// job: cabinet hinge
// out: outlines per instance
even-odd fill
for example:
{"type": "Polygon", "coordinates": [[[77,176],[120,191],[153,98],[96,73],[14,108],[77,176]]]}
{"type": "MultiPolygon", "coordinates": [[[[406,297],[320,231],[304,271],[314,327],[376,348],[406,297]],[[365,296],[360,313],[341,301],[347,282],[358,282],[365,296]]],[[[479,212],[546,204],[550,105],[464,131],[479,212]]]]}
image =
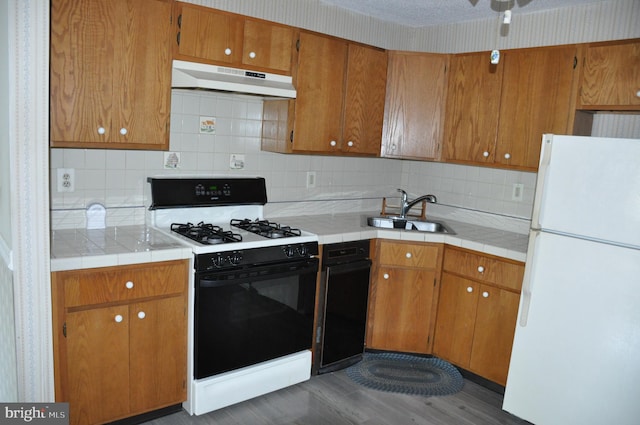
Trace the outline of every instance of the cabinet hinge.
{"type": "Polygon", "coordinates": [[[181,28],[182,15],[180,14],[177,19],[177,24],[178,28],[181,28]]]}
{"type": "Polygon", "coordinates": [[[573,69],[576,69],[578,62],[578,60],[577,56],[574,56],[573,69]]]}
{"type": "Polygon", "coordinates": [[[300,39],[297,39],[296,44],[296,49],[299,53],[300,47],[300,39]]]}
{"type": "Polygon", "coordinates": [[[182,33],[178,32],[176,38],[177,43],[178,47],[180,44],[180,40],[181,34],[182,33]]]}
{"type": "Polygon", "coordinates": [[[63,335],[66,339],[67,335],[67,326],[66,322],[64,322],[63,327],[63,335]]]}
{"type": "Polygon", "coordinates": [[[290,133],[290,143],[293,143],[293,129],[290,133]]]}
{"type": "Polygon", "coordinates": [[[433,286],[436,287],[437,285],[437,281],[434,277],[433,286]]]}

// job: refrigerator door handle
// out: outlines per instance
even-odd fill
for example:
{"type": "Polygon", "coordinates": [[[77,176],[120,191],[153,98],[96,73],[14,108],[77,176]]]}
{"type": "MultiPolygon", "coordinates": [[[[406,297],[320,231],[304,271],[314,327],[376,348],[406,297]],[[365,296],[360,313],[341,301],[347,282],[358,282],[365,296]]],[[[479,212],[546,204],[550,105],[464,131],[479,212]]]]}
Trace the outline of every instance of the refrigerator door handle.
{"type": "Polygon", "coordinates": [[[523,280],[521,298],[521,304],[519,322],[520,327],[526,327],[527,323],[532,293],[533,272],[535,261],[536,245],[539,234],[540,236],[540,231],[532,230],[529,236],[527,255],[523,280]]]}
{"type": "Polygon", "coordinates": [[[536,229],[540,229],[540,205],[542,205],[542,199],[544,192],[544,188],[550,164],[553,141],[553,134],[544,134],[542,138],[542,147],[536,185],[531,223],[531,228],[536,229]]]}

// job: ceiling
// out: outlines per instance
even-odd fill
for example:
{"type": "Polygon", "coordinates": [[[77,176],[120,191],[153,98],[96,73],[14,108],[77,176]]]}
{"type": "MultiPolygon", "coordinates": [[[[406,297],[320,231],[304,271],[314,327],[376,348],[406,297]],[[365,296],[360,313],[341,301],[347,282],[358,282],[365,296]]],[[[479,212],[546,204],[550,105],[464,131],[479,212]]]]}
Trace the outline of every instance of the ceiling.
{"type": "Polygon", "coordinates": [[[517,20],[517,15],[601,2],[609,0],[469,0],[320,0],[320,2],[332,5],[388,22],[413,27],[421,27],[495,18],[499,17],[501,12],[510,9],[513,15],[513,20],[517,20]]]}

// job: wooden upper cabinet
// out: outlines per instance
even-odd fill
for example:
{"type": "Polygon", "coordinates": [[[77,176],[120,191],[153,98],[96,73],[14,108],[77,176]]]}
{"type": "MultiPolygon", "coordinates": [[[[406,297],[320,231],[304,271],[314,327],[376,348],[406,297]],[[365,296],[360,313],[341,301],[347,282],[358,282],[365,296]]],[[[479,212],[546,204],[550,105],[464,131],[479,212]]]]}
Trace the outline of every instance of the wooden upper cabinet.
{"type": "Polygon", "coordinates": [[[605,110],[640,110],[640,38],[621,42],[600,43],[589,45],[586,50],[582,74],[578,109],[605,110]]]}
{"type": "Polygon", "coordinates": [[[169,140],[171,60],[170,50],[171,28],[171,2],[166,0],[53,0],[51,6],[50,111],[51,147],[66,147],[140,149],[167,149],[169,140]]]}
{"type": "Polygon", "coordinates": [[[513,50],[504,53],[504,67],[500,106],[499,121],[494,162],[503,166],[536,171],[539,163],[542,135],[546,133],[559,134],[571,134],[572,117],[574,100],[572,96],[575,76],[577,72],[577,47],[573,45],[568,46],[513,50]]]}
{"type": "Polygon", "coordinates": [[[490,63],[488,52],[454,55],[451,60],[447,107],[444,161],[537,171],[542,135],[546,133],[571,134],[573,126],[573,96],[575,92],[577,53],[576,45],[512,50],[504,51],[500,62],[494,65],[490,63]]]}
{"type": "Polygon", "coordinates": [[[293,27],[248,17],[192,4],[176,2],[176,41],[174,55],[176,59],[232,66],[247,69],[291,75],[292,52],[295,31],[293,27]]]}
{"type": "Polygon", "coordinates": [[[311,152],[326,152],[338,147],[338,143],[341,139],[342,127],[342,116],[344,108],[344,80],[348,50],[347,41],[332,37],[301,31],[300,36],[297,75],[295,81],[297,96],[295,103],[295,116],[293,134],[293,151],[311,152]]]}
{"type": "Polygon", "coordinates": [[[386,83],[387,56],[384,50],[321,34],[301,31],[299,37],[298,61],[294,78],[297,94],[296,100],[264,100],[263,125],[262,150],[291,153],[316,153],[379,156],[386,83]]]}
{"type": "Polygon", "coordinates": [[[444,160],[448,162],[457,162],[481,164],[493,163],[495,155],[493,148],[496,140],[502,81],[504,67],[502,63],[491,65],[488,52],[473,53],[452,55],[450,59],[450,67],[446,105],[446,121],[444,155],[444,160]]]}
{"type": "Polygon", "coordinates": [[[348,59],[346,79],[346,91],[343,135],[340,146],[342,151],[352,153],[375,155],[379,155],[382,134],[387,74],[387,53],[383,50],[354,43],[350,43],[348,49],[348,59]]]}
{"type": "Polygon", "coordinates": [[[444,129],[444,117],[447,88],[446,71],[449,55],[407,52],[389,51],[389,58],[381,156],[385,157],[435,160],[440,158],[444,129]]]}

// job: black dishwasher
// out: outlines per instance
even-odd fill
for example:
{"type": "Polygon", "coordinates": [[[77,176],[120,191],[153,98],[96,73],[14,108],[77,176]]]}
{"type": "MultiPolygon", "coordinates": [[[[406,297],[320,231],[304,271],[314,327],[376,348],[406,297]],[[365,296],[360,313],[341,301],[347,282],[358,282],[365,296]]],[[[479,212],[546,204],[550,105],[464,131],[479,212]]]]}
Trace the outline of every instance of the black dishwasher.
{"type": "Polygon", "coordinates": [[[370,239],[325,245],[322,252],[322,262],[316,334],[316,343],[314,359],[314,373],[325,373],[344,368],[361,360],[364,350],[371,262],[369,255],[370,239]]]}

